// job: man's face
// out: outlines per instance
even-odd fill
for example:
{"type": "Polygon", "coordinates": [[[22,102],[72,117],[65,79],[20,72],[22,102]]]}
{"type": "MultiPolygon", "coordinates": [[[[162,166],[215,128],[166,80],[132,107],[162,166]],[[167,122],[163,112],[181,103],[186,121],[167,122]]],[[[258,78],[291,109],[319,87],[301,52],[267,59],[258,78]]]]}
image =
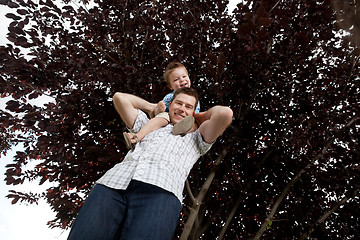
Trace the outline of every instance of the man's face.
{"type": "Polygon", "coordinates": [[[175,124],[181,121],[184,117],[188,116],[192,116],[194,112],[196,104],[195,101],[196,101],[195,97],[183,93],[179,93],[176,97],[171,103],[169,107],[169,114],[171,123],[175,124]]]}

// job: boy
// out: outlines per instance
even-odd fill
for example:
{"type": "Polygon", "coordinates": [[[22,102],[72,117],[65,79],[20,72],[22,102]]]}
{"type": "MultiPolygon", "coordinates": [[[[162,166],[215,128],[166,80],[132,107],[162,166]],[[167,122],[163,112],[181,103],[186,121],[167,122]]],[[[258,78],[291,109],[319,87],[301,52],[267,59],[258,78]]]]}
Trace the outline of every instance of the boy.
{"type": "MultiPolygon", "coordinates": [[[[143,126],[140,131],[136,133],[130,132],[125,132],[123,133],[127,148],[129,149],[133,149],[135,144],[140,141],[149,133],[162,127],[166,126],[170,122],[169,115],[168,116],[170,102],[171,102],[175,91],[180,88],[187,87],[191,87],[191,82],[189,77],[188,72],[184,65],[178,62],[170,62],[166,68],[164,74],[164,78],[169,88],[174,91],[165,96],[163,100],[159,102],[153,112],[154,117],[143,126]]],[[[175,135],[181,135],[185,134],[193,128],[195,131],[194,120],[193,116],[188,116],[174,126],[172,133],[175,135]]],[[[200,113],[200,105],[198,101],[195,113],[200,113]]]]}

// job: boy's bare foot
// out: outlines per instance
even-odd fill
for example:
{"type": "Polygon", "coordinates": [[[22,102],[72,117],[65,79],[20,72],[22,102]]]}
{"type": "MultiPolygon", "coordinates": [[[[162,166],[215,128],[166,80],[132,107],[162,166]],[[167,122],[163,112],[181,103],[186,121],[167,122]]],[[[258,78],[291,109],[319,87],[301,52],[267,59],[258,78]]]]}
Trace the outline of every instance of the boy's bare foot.
{"type": "Polygon", "coordinates": [[[154,118],[155,117],[154,113],[155,115],[155,109],[157,108],[157,104],[152,104],[153,108],[149,111],[147,112],[150,118],[154,118]]]}
{"type": "Polygon", "coordinates": [[[154,107],[151,112],[148,113],[150,117],[150,118],[154,118],[157,114],[164,112],[165,112],[166,108],[166,106],[164,102],[165,101],[161,101],[157,104],[154,104],[154,107]]]}
{"type": "Polygon", "coordinates": [[[155,108],[154,113],[155,111],[155,116],[160,113],[165,112],[166,108],[166,106],[164,102],[165,101],[161,101],[157,104],[157,108],[155,108]]]}

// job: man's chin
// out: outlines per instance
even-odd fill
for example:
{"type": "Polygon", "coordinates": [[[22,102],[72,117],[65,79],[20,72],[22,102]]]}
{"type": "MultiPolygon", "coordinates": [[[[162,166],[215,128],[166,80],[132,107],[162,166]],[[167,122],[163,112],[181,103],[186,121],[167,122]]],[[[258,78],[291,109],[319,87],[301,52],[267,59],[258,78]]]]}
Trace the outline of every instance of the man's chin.
{"type": "Polygon", "coordinates": [[[184,117],[176,115],[174,115],[174,116],[171,120],[171,121],[174,125],[184,119],[184,117]]]}

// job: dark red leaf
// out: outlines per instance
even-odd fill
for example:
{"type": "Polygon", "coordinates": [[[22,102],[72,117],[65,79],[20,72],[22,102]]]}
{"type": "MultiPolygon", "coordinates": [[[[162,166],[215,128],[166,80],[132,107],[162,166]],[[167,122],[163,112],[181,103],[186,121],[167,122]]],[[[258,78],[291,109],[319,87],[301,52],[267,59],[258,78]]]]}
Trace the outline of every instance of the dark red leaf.
{"type": "Polygon", "coordinates": [[[0,5],[7,5],[9,1],[10,0],[0,0],[0,5]]]}
{"type": "Polygon", "coordinates": [[[11,202],[11,204],[16,204],[20,198],[19,197],[15,197],[11,202]]]}
{"type": "Polygon", "coordinates": [[[19,13],[21,15],[25,15],[29,13],[26,9],[17,9],[17,13],[19,13]]]}
{"type": "Polygon", "coordinates": [[[254,29],[255,25],[254,27],[254,24],[250,23],[246,23],[241,25],[238,27],[238,33],[246,35],[247,34],[251,33],[254,29]]]}
{"type": "Polygon", "coordinates": [[[11,111],[15,111],[20,107],[20,103],[19,105],[18,101],[12,100],[9,101],[5,104],[7,105],[6,108],[7,109],[11,111]]]}
{"type": "Polygon", "coordinates": [[[30,45],[27,40],[26,38],[21,36],[22,37],[17,37],[15,43],[16,45],[26,48],[28,48],[30,45]]]}
{"type": "Polygon", "coordinates": [[[9,27],[9,31],[14,33],[24,35],[25,33],[21,28],[17,27],[9,27]]]}
{"type": "Polygon", "coordinates": [[[354,53],[353,51],[354,56],[360,56],[360,48],[355,48],[354,53]]]}
{"type": "Polygon", "coordinates": [[[47,7],[43,7],[39,9],[43,12],[48,12],[51,10],[47,7]]]}
{"type": "Polygon", "coordinates": [[[8,1],[8,2],[7,6],[11,8],[17,8],[20,6],[18,4],[11,1],[8,1]]]}
{"type": "Polygon", "coordinates": [[[256,14],[258,19],[259,18],[266,16],[267,14],[265,7],[262,5],[257,9],[256,14]]]}
{"type": "Polygon", "coordinates": [[[272,19],[268,17],[261,17],[259,20],[259,25],[262,26],[263,26],[267,27],[271,25],[272,21],[272,19]]]}
{"type": "Polygon", "coordinates": [[[29,99],[34,99],[38,97],[39,95],[39,93],[35,91],[36,92],[34,92],[29,95],[29,99]]]}
{"type": "Polygon", "coordinates": [[[19,20],[22,18],[12,13],[7,13],[5,16],[8,18],[10,18],[14,20],[19,20]]]}

